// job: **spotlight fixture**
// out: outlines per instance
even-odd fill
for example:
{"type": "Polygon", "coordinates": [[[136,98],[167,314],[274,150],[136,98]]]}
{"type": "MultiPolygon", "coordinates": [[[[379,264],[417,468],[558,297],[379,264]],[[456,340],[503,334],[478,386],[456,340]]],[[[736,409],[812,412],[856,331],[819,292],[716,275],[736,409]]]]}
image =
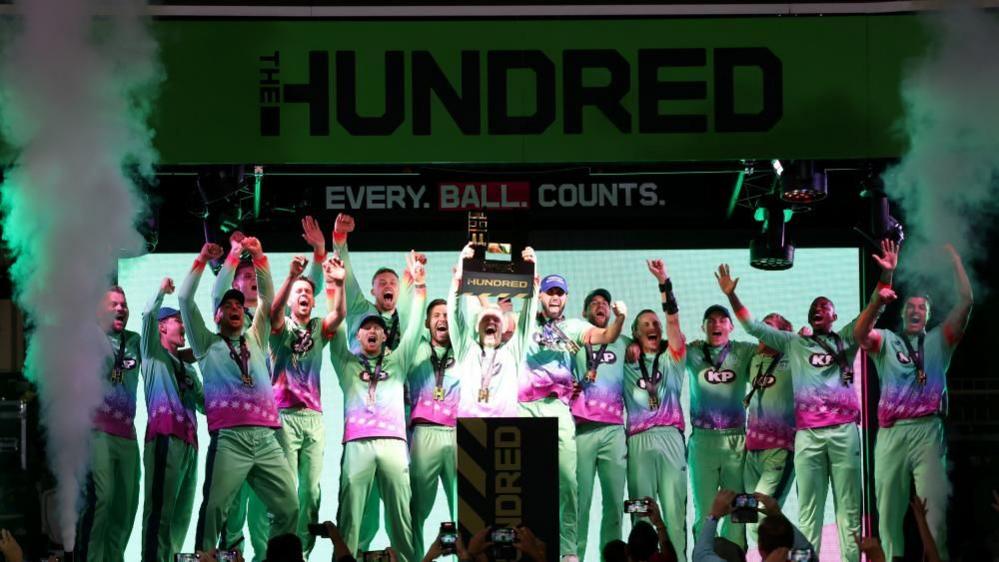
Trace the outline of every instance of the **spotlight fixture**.
{"type": "Polygon", "coordinates": [[[883,182],[880,176],[873,174],[863,180],[864,190],[860,193],[861,198],[869,200],[869,234],[857,229],[872,245],[877,251],[880,247],[881,240],[890,240],[901,245],[905,238],[904,227],[891,213],[889,200],[884,190],[883,182]]]}
{"type": "Polygon", "coordinates": [[[750,244],[750,265],[756,269],[767,270],[785,270],[793,267],[794,251],[794,245],[788,240],[787,223],[793,213],[781,205],[780,201],[775,198],[771,198],[761,206],[757,208],[755,216],[757,220],[763,222],[761,234],[752,240],[750,244]]]}
{"type": "Polygon", "coordinates": [[[780,178],[781,190],[781,199],[787,202],[802,205],[813,204],[826,198],[828,194],[827,174],[824,168],[810,160],[785,161],[773,160],[772,164],[775,171],[780,178]]]}

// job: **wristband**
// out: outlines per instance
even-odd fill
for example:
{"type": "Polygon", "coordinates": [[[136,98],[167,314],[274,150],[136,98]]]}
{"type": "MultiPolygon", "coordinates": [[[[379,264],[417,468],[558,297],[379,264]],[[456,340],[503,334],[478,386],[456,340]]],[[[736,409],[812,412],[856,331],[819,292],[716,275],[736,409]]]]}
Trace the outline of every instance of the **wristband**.
{"type": "Polygon", "coordinates": [[[662,305],[662,308],[664,312],[671,315],[678,313],[678,303],[672,290],[672,283],[670,279],[667,279],[665,283],[660,284],[660,292],[665,294],[666,298],[662,305]]]}
{"type": "Polygon", "coordinates": [[[892,284],[879,281],[876,286],[875,291],[880,291],[881,289],[888,288],[888,289],[892,288],[892,284]]]}

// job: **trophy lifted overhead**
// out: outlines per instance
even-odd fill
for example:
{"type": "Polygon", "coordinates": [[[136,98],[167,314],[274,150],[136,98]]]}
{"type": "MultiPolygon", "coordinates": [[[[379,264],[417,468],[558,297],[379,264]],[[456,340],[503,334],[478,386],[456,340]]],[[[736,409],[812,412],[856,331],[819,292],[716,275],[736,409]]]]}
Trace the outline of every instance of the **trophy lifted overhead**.
{"type": "Polygon", "coordinates": [[[488,220],[484,212],[478,211],[471,211],[468,217],[469,243],[475,247],[475,257],[465,259],[463,263],[463,273],[459,294],[465,294],[515,298],[529,296],[535,273],[533,263],[523,261],[521,254],[524,244],[490,242],[488,235],[488,220]],[[505,256],[506,259],[486,259],[490,256],[505,256]]]}

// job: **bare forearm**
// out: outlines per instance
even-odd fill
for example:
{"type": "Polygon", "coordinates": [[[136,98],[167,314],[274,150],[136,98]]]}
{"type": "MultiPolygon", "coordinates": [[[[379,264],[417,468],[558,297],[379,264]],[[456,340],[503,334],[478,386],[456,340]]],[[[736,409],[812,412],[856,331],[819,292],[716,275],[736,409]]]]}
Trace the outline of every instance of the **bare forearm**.
{"type": "Polygon", "coordinates": [[[609,344],[617,340],[623,328],[624,320],[624,316],[616,316],[613,323],[606,328],[595,328],[590,331],[589,335],[591,344],[601,345],[609,344]]]}

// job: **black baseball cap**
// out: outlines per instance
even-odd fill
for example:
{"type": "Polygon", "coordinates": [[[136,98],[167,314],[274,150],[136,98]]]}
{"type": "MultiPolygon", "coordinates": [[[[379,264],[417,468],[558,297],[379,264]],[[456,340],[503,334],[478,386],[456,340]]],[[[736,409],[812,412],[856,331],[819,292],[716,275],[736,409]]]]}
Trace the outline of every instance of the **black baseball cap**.
{"type": "Polygon", "coordinates": [[[232,288],[226,291],[219,300],[216,305],[216,310],[221,307],[224,302],[228,300],[233,299],[237,300],[241,306],[245,306],[245,298],[244,294],[240,290],[232,288]]]}
{"type": "Polygon", "coordinates": [[[597,288],[592,291],[585,297],[584,301],[583,310],[587,310],[591,302],[595,297],[599,296],[603,298],[608,304],[612,303],[612,299],[611,295],[608,290],[601,288],[597,288]]]}

